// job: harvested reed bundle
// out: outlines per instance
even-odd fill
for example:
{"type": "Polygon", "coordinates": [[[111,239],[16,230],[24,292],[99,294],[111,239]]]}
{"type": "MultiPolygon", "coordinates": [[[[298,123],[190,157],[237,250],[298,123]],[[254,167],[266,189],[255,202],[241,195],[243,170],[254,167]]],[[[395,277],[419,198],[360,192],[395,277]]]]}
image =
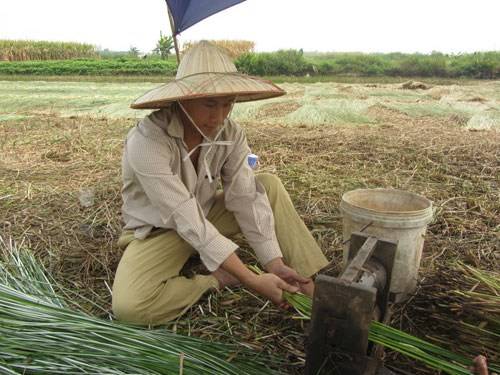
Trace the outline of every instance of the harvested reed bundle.
{"type": "Polygon", "coordinates": [[[439,370],[449,374],[472,374],[467,368],[473,365],[472,360],[420,339],[416,337],[378,322],[374,321],[370,327],[369,340],[373,342],[398,352],[404,355],[424,363],[431,368],[439,370]]]}
{"type": "Polygon", "coordinates": [[[164,374],[168,373],[191,374],[254,374],[277,373],[268,367],[278,364],[275,359],[261,356],[242,347],[205,341],[191,337],[179,335],[163,330],[149,330],[97,318],[69,308],[67,302],[54,291],[59,288],[32,255],[26,251],[17,249],[12,242],[6,243],[0,238],[0,247],[3,251],[5,261],[0,263],[0,344],[2,350],[0,357],[0,369],[2,373],[13,374],[19,371],[31,373],[68,374],[85,373],[114,374],[132,373],[137,374],[164,374]]]}

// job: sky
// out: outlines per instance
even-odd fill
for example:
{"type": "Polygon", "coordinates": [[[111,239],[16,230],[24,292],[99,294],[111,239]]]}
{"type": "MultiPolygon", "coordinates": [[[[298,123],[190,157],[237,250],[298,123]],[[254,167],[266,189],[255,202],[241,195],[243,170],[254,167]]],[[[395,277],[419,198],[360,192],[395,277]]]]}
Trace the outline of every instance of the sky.
{"type": "MultiPolygon", "coordinates": [[[[414,52],[429,53],[433,51],[456,53],[492,50],[500,50],[500,0],[333,0],[248,0],[198,23],[179,36],[179,42],[207,39],[236,39],[251,40],[256,43],[256,51],[271,51],[291,48],[322,52],[414,52]]],[[[165,34],[171,34],[165,0],[0,0],[0,39],[21,39],[82,42],[95,45],[102,49],[126,51],[134,46],[144,53],[150,52],[155,46],[161,31],[165,34]]]]}

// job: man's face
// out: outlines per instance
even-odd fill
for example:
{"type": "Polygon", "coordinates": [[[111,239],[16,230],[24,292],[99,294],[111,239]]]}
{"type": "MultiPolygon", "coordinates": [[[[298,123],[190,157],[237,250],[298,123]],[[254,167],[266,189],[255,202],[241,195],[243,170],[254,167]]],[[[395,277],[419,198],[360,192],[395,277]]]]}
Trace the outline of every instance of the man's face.
{"type": "Polygon", "coordinates": [[[181,103],[184,108],[189,114],[194,122],[205,135],[213,135],[220,125],[222,125],[228,115],[235,97],[217,97],[215,98],[205,98],[183,101],[181,103]]]}

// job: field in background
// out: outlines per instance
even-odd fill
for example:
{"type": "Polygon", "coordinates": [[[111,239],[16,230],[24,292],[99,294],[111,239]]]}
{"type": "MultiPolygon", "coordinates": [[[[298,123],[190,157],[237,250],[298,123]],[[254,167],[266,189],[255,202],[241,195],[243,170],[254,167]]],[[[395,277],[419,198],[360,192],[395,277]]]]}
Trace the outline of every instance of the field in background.
{"type": "MultiPolygon", "coordinates": [[[[464,350],[457,340],[457,322],[467,320],[468,312],[442,304],[449,290],[460,289],[462,280],[452,270],[453,261],[460,260],[486,270],[498,270],[500,217],[499,182],[500,106],[500,82],[471,81],[464,85],[438,85],[425,90],[406,90],[398,83],[286,83],[287,96],[266,101],[236,105],[233,116],[246,127],[252,151],[261,157],[261,170],[280,175],[300,214],[325,252],[339,271],[342,248],[342,228],[339,202],[343,192],[362,187],[393,187],[422,194],[434,202],[436,217],[429,227],[421,269],[421,285],[409,303],[396,309],[392,322],[394,326],[457,351],[464,350]]],[[[67,287],[79,289],[90,299],[110,308],[109,288],[121,253],[116,244],[120,229],[120,163],[123,140],[129,128],[147,112],[127,109],[129,102],[157,83],[0,81],[0,233],[26,242],[47,265],[54,276],[67,287]],[[79,204],[80,190],[94,191],[94,205],[85,208],[79,204]]],[[[185,316],[167,327],[177,331],[209,339],[243,343],[249,347],[278,355],[289,363],[288,373],[300,373],[304,362],[304,324],[243,289],[228,289],[220,293],[209,294],[185,316]]],[[[436,374],[417,363],[389,352],[387,362],[390,367],[405,368],[411,373],[436,374]]],[[[481,352],[481,342],[471,342],[475,352],[481,352]]],[[[244,244],[244,259],[253,260],[244,244]]]]}
{"type": "MultiPolygon", "coordinates": [[[[258,76],[284,75],[289,76],[314,76],[318,77],[336,75],[408,77],[433,77],[456,78],[465,77],[479,79],[497,79],[500,75],[500,52],[496,51],[461,54],[446,54],[435,52],[430,54],[376,53],[367,54],[361,53],[305,53],[301,50],[281,50],[273,52],[253,53],[253,41],[218,40],[212,42],[225,48],[234,59],[239,71],[258,76]]],[[[134,47],[127,52],[99,51],[93,46],[75,43],[68,43],[0,40],[0,75],[161,75],[174,76],[177,65],[175,55],[170,55],[168,59],[162,60],[156,51],[148,51],[144,56],[134,47]]],[[[189,42],[184,44],[184,50],[193,44],[189,42]]]]}
{"type": "MultiPolygon", "coordinates": [[[[415,77],[365,76],[341,75],[307,76],[291,76],[280,75],[276,76],[264,76],[263,79],[270,80],[275,83],[320,83],[325,82],[371,84],[402,83],[414,80],[434,85],[454,85],[467,86],[475,84],[482,84],[486,80],[478,80],[466,78],[426,77],[415,77]]],[[[104,82],[127,83],[165,83],[175,78],[163,75],[150,75],[146,76],[136,75],[102,75],[96,76],[88,75],[20,75],[4,75],[0,74],[0,81],[34,81],[57,82],[104,82]]]]}
{"type": "MultiPolygon", "coordinates": [[[[157,51],[140,51],[136,48],[132,47],[127,51],[112,51],[108,49],[101,50],[96,46],[84,43],[70,42],[37,41],[33,40],[8,40],[0,39],[0,61],[58,60],[92,58],[115,59],[144,57],[145,55],[160,57],[157,51]]],[[[255,44],[253,41],[243,40],[210,40],[208,41],[224,49],[233,59],[245,53],[253,52],[255,44]]],[[[181,54],[186,52],[190,48],[198,42],[195,41],[185,41],[181,47],[181,54]]],[[[176,55],[172,55],[174,61],[176,55]]]]}
{"type": "Polygon", "coordinates": [[[59,60],[81,58],[97,58],[98,54],[95,47],[89,44],[66,42],[33,41],[27,40],[0,40],[0,61],[19,61],[42,60],[59,60]]]}
{"type": "MultiPolygon", "coordinates": [[[[425,116],[433,117],[437,121],[451,118],[461,127],[478,129],[491,128],[500,129],[500,81],[471,81],[464,85],[429,85],[427,89],[407,90],[398,83],[338,83],[334,82],[312,83],[286,83],[280,84],[289,94],[272,100],[236,105],[233,115],[237,120],[257,123],[314,126],[338,124],[375,124],[377,107],[396,111],[414,118],[425,116]]],[[[118,82],[66,82],[0,81],[0,120],[26,118],[43,114],[69,117],[79,115],[120,118],[140,118],[147,112],[129,109],[129,104],[144,92],[158,85],[158,83],[130,82],[125,84],[118,82]]]]}

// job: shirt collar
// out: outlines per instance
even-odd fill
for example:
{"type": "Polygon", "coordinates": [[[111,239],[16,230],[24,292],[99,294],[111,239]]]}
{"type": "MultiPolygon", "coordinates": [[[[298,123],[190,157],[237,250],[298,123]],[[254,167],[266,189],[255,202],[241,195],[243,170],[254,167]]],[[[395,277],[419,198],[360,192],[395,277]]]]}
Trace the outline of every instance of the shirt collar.
{"type": "Polygon", "coordinates": [[[172,137],[177,138],[183,139],[184,135],[184,128],[181,121],[177,110],[175,106],[170,107],[172,108],[167,108],[162,111],[164,115],[162,119],[163,120],[159,122],[159,126],[166,131],[168,135],[172,137]]]}
{"type": "Polygon", "coordinates": [[[184,135],[184,129],[182,124],[178,116],[172,108],[165,108],[155,111],[146,116],[141,122],[147,128],[151,126],[154,128],[160,128],[171,137],[180,138],[182,139],[184,135]]]}

